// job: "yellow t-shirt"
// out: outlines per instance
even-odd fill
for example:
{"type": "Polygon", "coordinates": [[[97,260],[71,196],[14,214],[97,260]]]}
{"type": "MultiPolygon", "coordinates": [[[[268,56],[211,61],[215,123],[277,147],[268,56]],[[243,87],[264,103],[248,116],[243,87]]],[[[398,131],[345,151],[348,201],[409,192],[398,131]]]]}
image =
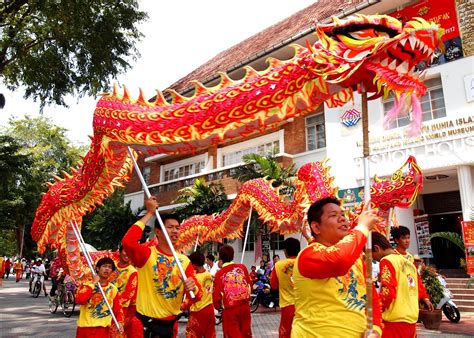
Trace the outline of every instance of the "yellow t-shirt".
{"type": "MultiPolygon", "coordinates": [[[[138,271],[131,265],[129,265],[123,268],[122,268],[118,266],[117,267],[115,272],[114,273],[113,278],[111,282],[118,288],[118,291],[121,295],[124,292],[131,275],[135,272],[138,271]]],[[[130,304],[130,300],[127,301],[122,303],[122,307],[128,307],[130,304]]]]}
{"type": "Polygon", "coordinates": [[[279,304],[281,308],[291,305],[294,305],[295,302],[294,297],[294,286],[293,275],[295,260],[295,258],[287,258],[276,262],[273,273],[275,273],[278,279],[279,293],[279,304]]]}
{"type": "Polygon", "coordinates": [[[388,291],[385,286],[392,280],[396,285],[396,295],[395,299],[391,304],[389,308],[382,312],[382,317],[384,321],[397,322],[416,323],[418,319],[419,310],[418,279],[416,267],[407,259],[403,256],[398,254],[390,254],[381,259],[381,273],[380,271],[382,285],[381,292],[381,297],[383,297],[383,293],[388,291]],[[389,263],[392,266],[394,271],[391,271],[389,263]],[[388,260],[389,264],[386,264],[388,260]]]}
{"type": "Polygon", "coordinates": [[[203,291],[201,300],[197,302],[190,307],[190,311],[196,312],[201,310],[212,303],[213,282],[213,278],[210,272],[206,271],[201,273],[196,273],[197,280],[201,286],[203,291]]]}
{"type": "MultiPolygon", "coordinates": [[[[99,289],[98,285],[90,283],[89,286],[93,288],[92,296],[86,304],[80,306],[80,314],[77,323],[77,327],[106,327],[111,325],[112,317],[99,289]]],[[[108,285],[102,287],[110,306],[113,307],[114,303],[114,299],[118,293],[117,287],[111,283],[106,284],[108,285]]]]}
{"type": "MultiPolygon", "coordinates": [[[[145,264],[141,267],[137,268],[138,275],[137,306],[137,312],[152,318],[166,318],[177,315],[181,312],[180,308],[184,292],[184,284],[181,278],[177,264],[172,255],[170,256],[158,251],[156,247],[150,247],[151,252],[149,257],[145,264]]],[[[178,254],[181,263],[188,276],[188,265],[192,269],[189,259],[184,255],[178,254]]]]}

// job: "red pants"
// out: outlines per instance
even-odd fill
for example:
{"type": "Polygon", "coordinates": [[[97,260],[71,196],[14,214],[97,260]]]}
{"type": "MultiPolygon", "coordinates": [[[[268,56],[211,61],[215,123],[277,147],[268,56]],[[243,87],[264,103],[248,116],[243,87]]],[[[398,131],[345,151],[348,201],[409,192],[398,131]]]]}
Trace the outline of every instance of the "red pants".
{"type": "Polygon", "coordinates": [[[21,270],[16,270],[16,282],[19,282],[21,278],[22,274],[23,271],[21,270]]]}
{"type": "Polygon", "coordinates": [[[404,322],[390,322],[384,321],[383,324],[384,325],[382,334],[382,338],[412,338],[416,337],[416,323],[412,323],[412,324],[404,322]]]}
{"type": "Polygon", "coordinates": [[[135,316],[136,312],[136,305],[131,305],[128,307],[123,309],[124,313],[124,330],[126,338],[144,338],[143,331],[143,326],[140,320],[135,316]]]}
{"type": "Polygon", "coordinates": [[[109,327],[77,327],[76,338],[105,338],[109,337],[109,327]]]}
{"type": "Polygon", "coordinates": [[[199,338],[203,337],[208,338],[216,338],[214,306],[210,304],[199,311],[193,312],[191,311],[188,321],[185,334],[186,338],[199,338]]]}
{"type": "Polygon", "coordinates": [[[291,331],[293,319],[294,317],[295,309],[294,305],[288,305],[290,306],[283,307],[281,310],[281,317],[279,329],[279,337],[282,338],[289,338],[291,335],[291,331]]]}
{"type": "Polygon", "coordinates": [[[226,338],[233,338],[252,337],[251,326],[251,322],[250,307],[247,302],[236,306],[235,307],[224,309],[222,313],[222,321],[224,336],[226,338]]]}

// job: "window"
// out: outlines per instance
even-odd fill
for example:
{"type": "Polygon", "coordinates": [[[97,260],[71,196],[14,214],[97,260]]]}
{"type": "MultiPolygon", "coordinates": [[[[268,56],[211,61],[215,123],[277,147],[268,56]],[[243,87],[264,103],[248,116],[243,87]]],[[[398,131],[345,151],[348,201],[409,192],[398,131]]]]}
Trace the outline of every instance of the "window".
{"type": "Polygon", "coordinates": [[[283,250],[283,243],[285,239],[284,235],[280,235],[279,233],[271,233],[270,241],[271,249],[272,250],[283,250]]]}
{"type": "Polygon", "coordinates": [[[203,159],[202,161],[198,161],[194,163],[191,163],[179,166],[172,168],[168,168],[164,170],[164,182],[177,179],[199,173],[203,170],[205,165],[205,161],[203,159]]]}
{"type": "Polygon", "coordinates": [[[308,151],[325,148],[326,146],[325,129],[324,112],[316,115],[310,116],[306,118],[306,137],[307,149],[308,151]]]}
{"type": "MultiPolygon", "coordinates": [[[[255,247],[255,228],[251,223],[251,228],[250,228],[246,244],[245,251],[253,251],[255,247]]],[[[243,237],[241,241],[241,249],[242,251],[244,243],[247,226],[248,222],[245,222],[245,224],[243,228],[243,237]]]]}
{"type": "MultiPolygon", "coordinates": [[[[434,78],[424,81],[427,88],[426,94],[420,99],[421,107],[423,113],[422,118],[423,121],[427,121],[436,119],[446,117],[446,110],[441,79],[439,78],[434,78]]],[[[406,116],[399,117],[390,123],[390,129],[406,126],[411,122],[411,112],[406,116]]],[[[385,115],[394,105],[394,96],[392,91],[389,98],[383,101],[383,106],[385,115]]]]}
{"type": "Polygon", "coordinates": [[[242,157],[247,154],[254,153],[261,155],[265,155],[269,154],[274,155],[279,153],[279,141],[278,140],[274,141],[261,144],[225,154],[223,156],[223,166],[227,166],[243,162],[242,161],[242,157]]]}
{"type": "Polygon", "coordinates": [[[151,167],[147,167],[143,168],[143,177],[145,181],[145,182],[148,186],[150,183],[151,167]]]}

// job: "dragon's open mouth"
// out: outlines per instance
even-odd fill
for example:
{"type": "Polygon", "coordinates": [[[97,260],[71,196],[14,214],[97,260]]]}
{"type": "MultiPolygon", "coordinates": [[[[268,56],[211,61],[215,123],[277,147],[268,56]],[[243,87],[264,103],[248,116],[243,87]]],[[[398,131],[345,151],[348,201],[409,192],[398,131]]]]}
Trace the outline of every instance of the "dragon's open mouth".
{"type": "Polygon", "coordinates": [[[401,92],[405,91],[414,92],[423,95],[425,88],[421,80],[426,71],[429,63],[423,60],[432,60],[434,53],[433,49],[416,36],[410,36],[401,40],[387,49],[383,55],[367,61],[365,67],[375,73],[374,82],[377,86],[379,92],[383,87],[401,92]]]}

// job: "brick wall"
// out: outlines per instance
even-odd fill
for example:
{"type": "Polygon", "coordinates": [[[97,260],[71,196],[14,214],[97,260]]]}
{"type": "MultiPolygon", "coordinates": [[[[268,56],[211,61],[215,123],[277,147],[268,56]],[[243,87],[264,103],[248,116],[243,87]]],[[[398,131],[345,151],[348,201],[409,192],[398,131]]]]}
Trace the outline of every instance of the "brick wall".
{"type": "Polygon", "coordinates": [[[307,151],[306,150],[306,140],[305,121],[305,117],[296,117],[293,122],[284,125],[283,130],[284,128],[285,141],[284,139],[285,152],[291,154],[295,154],[307,151]]]}

